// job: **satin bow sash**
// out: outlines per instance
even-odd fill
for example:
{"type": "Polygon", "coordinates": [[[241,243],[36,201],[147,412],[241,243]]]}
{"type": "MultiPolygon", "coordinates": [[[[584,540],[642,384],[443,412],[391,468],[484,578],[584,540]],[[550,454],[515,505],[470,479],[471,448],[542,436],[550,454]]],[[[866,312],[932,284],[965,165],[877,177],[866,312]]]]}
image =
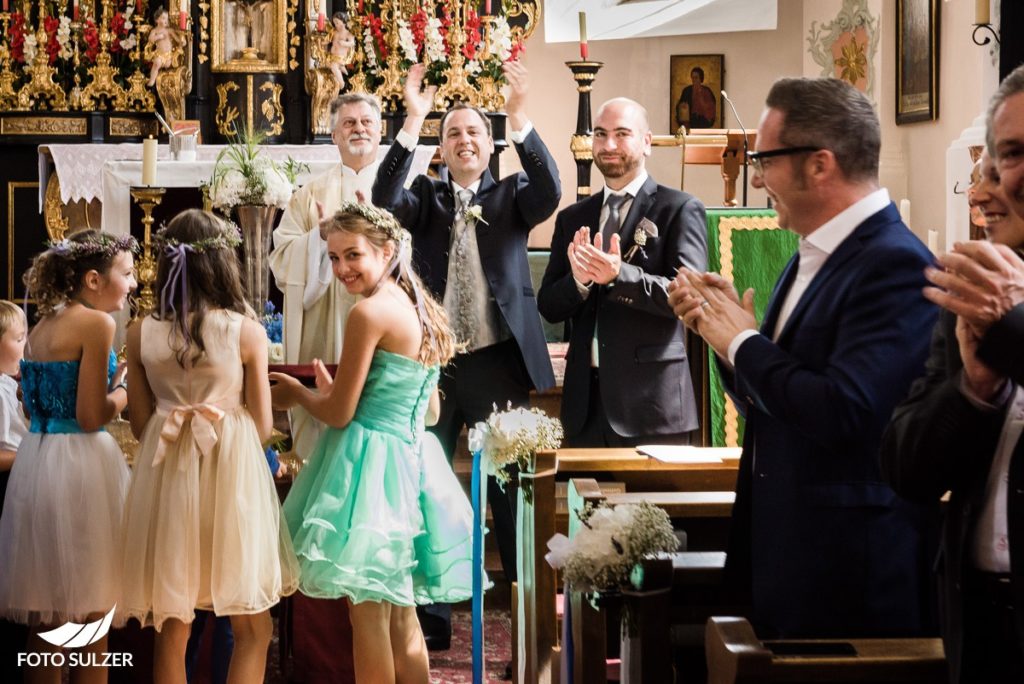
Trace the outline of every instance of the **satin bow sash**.
{"type": "MultiPolygon", "coordinates": [[[[191,443],[185,447],[193,454],[196,448],[203,456],[210,457],[219,438],[216,429],[216,424],[220,422],[226,414],[225,410],[211,403],[200,403],[191,405],[181,405],[166,409],[167,417],[162,428],[159,441],[152,464],[153,468],[163,462],[168,448],[181,439],[181,432],[188,423],[191,427],[191,443]]],[[[178,468],[183,471],[187,469],[192,458],[180,458],[178,468]]]]}

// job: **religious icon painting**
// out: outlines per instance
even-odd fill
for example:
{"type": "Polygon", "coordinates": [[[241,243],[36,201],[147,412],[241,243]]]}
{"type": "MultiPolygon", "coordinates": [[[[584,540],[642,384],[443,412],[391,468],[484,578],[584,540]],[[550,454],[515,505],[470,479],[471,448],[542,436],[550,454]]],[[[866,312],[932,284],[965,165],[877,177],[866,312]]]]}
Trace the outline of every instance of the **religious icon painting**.
{"type": "Polygon", "coordinates": [[[724,86],[724,55],[671,55],[670,72],[670,128],[675,130],[682,125],[688,131],[695,129],[723,128],[723,121],[721,92],[724,86]]]}

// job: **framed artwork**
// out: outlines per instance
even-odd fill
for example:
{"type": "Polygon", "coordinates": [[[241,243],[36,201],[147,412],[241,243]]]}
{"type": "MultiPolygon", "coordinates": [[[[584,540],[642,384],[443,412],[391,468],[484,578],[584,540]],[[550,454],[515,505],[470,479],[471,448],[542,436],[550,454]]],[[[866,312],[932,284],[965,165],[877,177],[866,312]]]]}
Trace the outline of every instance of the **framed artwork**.
{"type": "Polygon", "coordinates": [[[719,54],[711,55],[672,55],[670,65],[670,128],[674,131],[683,125],[686,129],[721,128],[723,122],[721,92],[724,86],[724,55],[719,54]]]}
{"type": "Polygon", "coordinates": [[[241,73],[285,72],[287,68],[286,0],[211,0],[211,16],[212,72],[243,72],[241,73]]]}
{"type": "Polygon", "coordinates": [[[896,120],[897,124],[934,120],[938,118],[938,86],[939,66],[938,37],[940,16],[939,0],[897,0],[896,33],[897,37],[896,120]]]}

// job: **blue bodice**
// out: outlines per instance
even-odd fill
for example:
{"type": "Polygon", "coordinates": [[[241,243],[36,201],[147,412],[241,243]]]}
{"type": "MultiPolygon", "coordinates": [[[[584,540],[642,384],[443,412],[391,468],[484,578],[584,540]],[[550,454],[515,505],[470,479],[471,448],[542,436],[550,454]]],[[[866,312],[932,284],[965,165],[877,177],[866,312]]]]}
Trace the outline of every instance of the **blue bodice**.
{"type": "MultiPolygon", "coordinates": [[[[83,432],[76,419],[77,387],[80,365],[80,361],[51,361],[47,362],[22,360],[21,365],[21,384],[25,405],[31,417],[30,432],[37,433],[78,433],[83,432]]],[[[115,353],[111,350],[108,360],[108,382],[116,370],[117,362],[115,353]]]]}

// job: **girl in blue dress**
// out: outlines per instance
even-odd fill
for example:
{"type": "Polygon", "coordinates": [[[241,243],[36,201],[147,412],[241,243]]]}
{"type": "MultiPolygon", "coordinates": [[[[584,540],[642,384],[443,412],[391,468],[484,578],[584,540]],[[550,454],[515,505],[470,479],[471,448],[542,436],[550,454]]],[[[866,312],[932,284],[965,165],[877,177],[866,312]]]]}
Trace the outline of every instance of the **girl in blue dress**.
{"type": "Polygon", "coordinates": [[[429,678],[427,651],[415,611],[416,604],[465,600],[471,596],[471,507],[436,440],[423,430],[425,421],[436,422],[439,406],[436,387],[440,368],[457,349],[443,308],[430,297],[411,267],[409,235],[388,212],[361,204],[345,203],[337,214],[321,224],[334,274],[351,294],[364,296],[352,308],[346,323],[343,350],[334,381],[320,361],[316,361],[317,391],[310,391],[288,376],[272,373],[274,406],[286,409],[298,404],[328,426],[286,500],[284,510],[300,565],[300,592],[319,598],[349,598],[355,672],[357,682],[427,682],[429,678]]]}
{"type": "MultiPolygon", "coordinates": [[[[33,627],[26,652],[57,652],[58,648],[35,635],[67,622],[84,623],[104,619],[107,626],[121,590],[120,551],[122,513],[130,475],[123,453],[103,426],[124,409],[128,396],[111,348],[116,324],[110,313],[122,310],[135,286],[132,238],[87,229],[55,244],[35,258],[26,278],[28,294],[36,302],[39,320],[29,335],[26,357],[21,366],[23,401],[30,420],[29,433],[20,444],[10,478],[0,526],[0,616],[33,627]]],[[[74,668],[71,681],[106,681],[106,668],[74,668]]],[[[32,681],[60,681],[60,667],[32,673],[32,681]]],[[[82,649],[100,654],[107,649],[105,636],[82,649]]]]}

